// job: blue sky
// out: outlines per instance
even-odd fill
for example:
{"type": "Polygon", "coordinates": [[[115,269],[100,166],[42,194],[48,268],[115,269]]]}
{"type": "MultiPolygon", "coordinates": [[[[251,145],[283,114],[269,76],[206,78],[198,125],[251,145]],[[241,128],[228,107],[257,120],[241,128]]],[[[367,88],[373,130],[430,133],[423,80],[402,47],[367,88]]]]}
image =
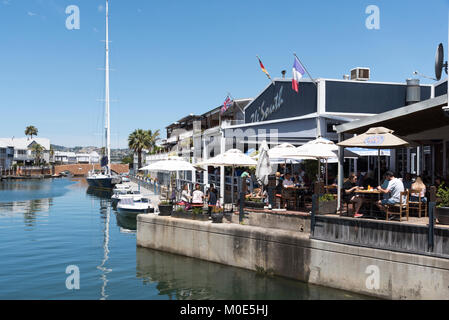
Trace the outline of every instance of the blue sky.
{"type": "MultiPolygon", "coordinates": [[[[257,62],[256,55],[260,56],[265,66],[273,77],[280,77],[280,71],[286,69],[290,78],[293,59],[295,51],[315,78],[340,78],[355,66],[370,66],[372,80],[403,82],[416,70],[433,77],[434,56],[438,43],[443,42],[447,53],[448,12],[449,0],[415,1],[410,0],[380,1],[335,1],[331,0],[311,1],[196,0],[186,1],[110,0],[111,72],[112,140],[112,147],[125,147],[128,134],[137,128],[164,130],[165,126],[190,113],[201,114],[221,104],[229,91],[234,98],[255,97],[268,83],[257,62]],[[380,10],[380,30],[367,30],[365,7],[376,4],[380,10]]],[[[25,127],[31,124],[39,128],[39,136],[51,138],[52,143],[69,146],[82,145],[102,145],[103,106],[104,76],[101,69],[104,65],[104,0],[0,0],[0,111],[0,137],[23,136],[25,127]],[[80,9],[80,29],[68,31],[65,26],[67,5],[77,5],[80,9]]],[[[431,80],[422,79],[424,84],[431,80]]]]}

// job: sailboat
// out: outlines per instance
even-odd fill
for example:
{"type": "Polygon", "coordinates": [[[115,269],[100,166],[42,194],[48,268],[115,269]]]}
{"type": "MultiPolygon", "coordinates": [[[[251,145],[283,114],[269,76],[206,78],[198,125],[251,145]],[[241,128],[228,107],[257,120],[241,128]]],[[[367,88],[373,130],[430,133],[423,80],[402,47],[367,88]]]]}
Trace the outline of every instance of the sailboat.
{"type": "Polygon", "coordinates": [[[101,160],[101,167],[104,168],[103,173],[97,173],[93,170],[91,171],[86,179],[89,187],[112,189],[115,184],[121,183],[121,178],[117,175],[113,175],[111,170],[110,157],[111,152],[110,147],[111,143],[110,132],[110,108],[109,85],[109,43],[108,14],[108,0],[106,0],[106,40],[105,51],[106,55],[105,62],[105,122],[106,154],[101,160]]]}

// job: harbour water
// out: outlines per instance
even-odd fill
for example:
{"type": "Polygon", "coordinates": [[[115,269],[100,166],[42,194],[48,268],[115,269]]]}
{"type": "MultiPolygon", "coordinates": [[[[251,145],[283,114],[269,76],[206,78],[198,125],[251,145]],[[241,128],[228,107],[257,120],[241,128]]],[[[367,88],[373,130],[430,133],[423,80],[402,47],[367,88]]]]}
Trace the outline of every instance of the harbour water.
{"type": "Polygon", "coordinates": [[[136,222],[120,215],[111,205],[109,193],[88,190],[85,180],[58,179],[54,180],[0,181],[0,299],[229,299],[365,299],[365,297],[342,291],[315,286],[283,278],[262,276],[250,271],[142,248],[136,248],[136,222]],[[67,266],[76,266],[80,273],[80,289],[70,290],[66,286],[66,280],[71,274],[66,273],[67,266]]]}

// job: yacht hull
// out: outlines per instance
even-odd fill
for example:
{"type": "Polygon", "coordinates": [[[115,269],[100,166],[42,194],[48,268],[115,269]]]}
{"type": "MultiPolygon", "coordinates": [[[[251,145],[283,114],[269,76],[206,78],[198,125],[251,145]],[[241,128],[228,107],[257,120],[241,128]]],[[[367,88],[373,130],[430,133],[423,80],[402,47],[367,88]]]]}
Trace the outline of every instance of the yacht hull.
{"type": "Polygon", "coordinates": [[[86,179],[89,186],[90,187],[108,189],[113,189],[116,184],[119,183],[116,178],[111,177],[93,178],[88,178],[90,177],[86,178],[86,179]]]}

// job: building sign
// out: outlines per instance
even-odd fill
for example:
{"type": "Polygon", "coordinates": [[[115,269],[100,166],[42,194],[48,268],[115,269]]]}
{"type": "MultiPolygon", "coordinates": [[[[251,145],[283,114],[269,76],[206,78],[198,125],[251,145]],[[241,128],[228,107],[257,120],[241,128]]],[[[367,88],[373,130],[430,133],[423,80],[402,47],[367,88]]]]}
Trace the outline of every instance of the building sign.
{"type": "Polygon", "coordinates": [[[299,82],[299,91],[297,94],[292,88],[291,81],[284,81],[276,80],[275,83],[271,85],[254,100],[245,110],[245,123],[250,123],[296,117],[316,112],[317,110],[317,94],[315,85],[310,82],[299,82]]]}
{"type": "Polygon", "coordinates": [[[384,136],[374,135],[376,136],[372,136],[365,138],[364,143],[365,145],[372,146],[381,145],[384,141],[385,137],[384,136]]]}
{"type": "Polygon", "coordinates": [[[282,97],[283,87],[280,87],[280,88],[277,94],[275,95],[273,103],[270,105],[266,104],[266,100],[262,101],[261,105],[250,115],[250,122],[257,122],[266,120],[272,113],[280,109],[284,101],[283,101],[282,97]]]}

